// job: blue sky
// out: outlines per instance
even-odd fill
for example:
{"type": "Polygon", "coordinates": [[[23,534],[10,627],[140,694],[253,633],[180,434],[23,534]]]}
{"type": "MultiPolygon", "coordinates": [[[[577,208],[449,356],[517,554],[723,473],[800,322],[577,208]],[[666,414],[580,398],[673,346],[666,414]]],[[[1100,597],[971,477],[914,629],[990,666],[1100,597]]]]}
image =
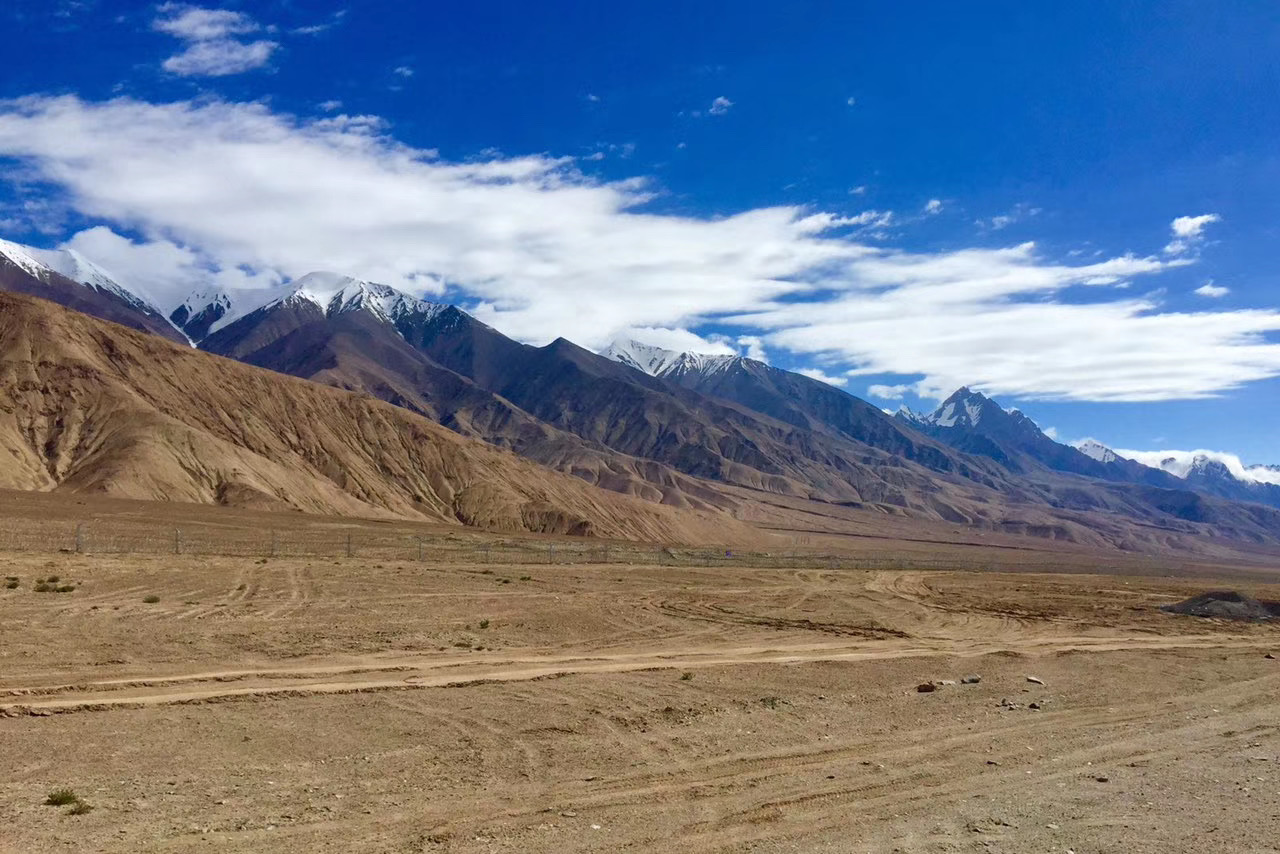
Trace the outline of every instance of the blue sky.
{"type": "Polygon", "coordinates": [[[0,110],[0,236],[46,247],[68,243],[170,303],[195,288],[267,287],[321,267],[462,304],[505,332],[539,344],[561,335],[596,348],[620,334],[675,348],[737,350],[825,377],[882,406],[927,408],[957,385],[972,384],[1069,439],[1092,436],[1121,449],[1225,449],[1251,462],[1280,462],[1280,310],[1276,278],[1280,119],[1280,7],[1267,3],[923,4],[818,3],[472,4],[274,2],[194,5],[20,0],[0,11],[7,38],[0,110]]]}

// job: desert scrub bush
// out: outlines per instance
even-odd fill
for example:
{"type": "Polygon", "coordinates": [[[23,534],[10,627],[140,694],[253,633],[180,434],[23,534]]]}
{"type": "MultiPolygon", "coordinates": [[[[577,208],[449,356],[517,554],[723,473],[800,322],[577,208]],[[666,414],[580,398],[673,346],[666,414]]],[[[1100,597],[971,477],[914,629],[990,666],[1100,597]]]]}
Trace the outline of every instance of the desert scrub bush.
{"type": "Polygon", "coordinates": [[[787,701],[780,697],[776,696],[768,696],[760,699],[759,702],[766,707],[774,710],[778,709],[780,705],[787,704],[787,701]]]}
{"type": "Polygon", "coordinates": [[[33,589],[33,590],[40,593],[53,591],[55,589],[53,585],[43,581],[38,582],[33,589]]]}
{"type": "Polygon", "coordinates": [[[523,582],[527,582],[532,580],[532,575],[522,575],[519,580],[523,582]]]}
{"type": "Polygon", "coordinates": [[[65,585],[60,585],[54,588],[54,592],[61,593],[73,592],[76,588],[76,586],[71,584],[63,584],[65,585]]]}
{"type": "Polygon", "coordinates": [[[684,671],[680,677],[681,681],[691,681],[694,677],[692,672],[684,671]]]}
{"type": "Polygon", "coordinates": [[[5,587],[8,589],[15,589],[19,587],[20,583],[19,579],[15,577],[6,578],[5,587]]]}
{"type": "Polygon", "coordinates": [[[66,814],[71,815],[83,815],[92,811],[93,807],[89,804],[83,801],[77,801],[66,814]]]}
{"type": "Polygon", "coordinates": [[[44,580],[50,583],[55,584],[61,580],[59,575],[50,575],[44,580]]]}
{"type": "Polygon", "coordinates": [[[145,597],[142,601],[148,604],[154,604],[160,602],[160,596],[152,594],[145,597]]]}
{"type": "Polygon", "coordinates": [[[490,625],[490,620],[486,619],[482,619],[478,624],[480,629],[487,629],[490,625]]]}
{"type": "Polygon", "coordinates": [[[53,791],[48,794],[43,804],[50,806],[61,806],[78,803],[80,800],[74,791],[68,788],[61,788],[53,791]]]}

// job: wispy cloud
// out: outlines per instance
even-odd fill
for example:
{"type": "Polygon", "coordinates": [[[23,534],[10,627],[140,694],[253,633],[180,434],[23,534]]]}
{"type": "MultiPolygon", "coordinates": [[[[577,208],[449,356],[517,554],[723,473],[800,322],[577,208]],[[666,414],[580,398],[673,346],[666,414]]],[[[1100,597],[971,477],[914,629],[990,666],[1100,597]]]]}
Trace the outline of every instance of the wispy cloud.
{"type": "Polygon", "coordinates": [[[246,41],[237,37],[257,32],[261,26],[245,13],[223,9],[213,9],[177,3],[165,3],[158,8],[159,16],[153,21],[152,28],[187,42],[184,50],[166,59],[161,66],[168,72],[184,76],[223,76],[240,73],[264,66],[279,46],[277,42],[265,39],[246,41]]]}
{"type": "Polygon", "coordinates": [[[934,198],[927,201],[922,210],[927,215],[935,215],[941,213],[944,207],[942,200],[934,198]]]}
{"type": "Polygon", "coordinates": [[[964,383],[1009,396],[1093,400],[1155,400],[1204,397],[1280,373],[1280,310],[1265,308],[1187,313],[1166,311],[1154,298],[1125,296],[1116,286],[1192,263],[1192,259],[1121,254],[1078,264],[1043,254],[1034,243],[919,253],[866,242],[866,232],[893,215],[880,210],[844,215],[790,206],[753,209],[715,218],[663,214],[653,208],[659,189],[642,176],[608,183],[580,173],[575,159],[542,155],[451,161],[391,138],[377,117],[339,115],[313,121],[274,112],[267,105],[217,102],[154,104],[126,99],[91,104],[73,97],[32,97],[0,103],[0,155],[20,159],[23,173],[58,188],[55,198],[104,228],[86,236],[122,275],[155,276],[157,255],[176,259],[167,286],[170,297],[195,283],[243,277],[247,287],[331,268],[421,293],[439,294],[447,281],[480,319],[521,339],[541,344],[561,334],[589,347],[602,347],[624,330],[650,327],[705,340],[712,330],[728,331],[737,346],[789,352],[793,362],[821,365],[825,375],[888,375],[873,395],[908,386],[920,394],[945,393],[964,383]],[[119,237],[127,229],[142,240],[119,237]]]}
{"type": "Polygon", "coordinates": [[[411,67],[407,65],[402,65],[397,67],[393,71],[393,73],[404,78],[409,78],[415,75],[415,70],[411,67]]]}

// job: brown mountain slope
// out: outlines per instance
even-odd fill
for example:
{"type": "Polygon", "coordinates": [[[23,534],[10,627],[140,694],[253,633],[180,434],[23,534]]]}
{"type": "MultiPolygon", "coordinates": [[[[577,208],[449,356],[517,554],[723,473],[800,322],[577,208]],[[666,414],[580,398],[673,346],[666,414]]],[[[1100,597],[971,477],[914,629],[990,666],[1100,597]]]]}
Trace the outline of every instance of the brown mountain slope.
{"type": "Polygon", "coordinates": [[[0,292],[0,452],[8,461],[0,470],[0,487],[103,492],[125,497],[285,507],[346,515],[390,515],[456,522],[490,528],[689,542],[760,538],[726,517],[664,507],[608,492],[452,432],[404,410],[370,398],[287,377],[189,349],[29,297],[0,292]]]}

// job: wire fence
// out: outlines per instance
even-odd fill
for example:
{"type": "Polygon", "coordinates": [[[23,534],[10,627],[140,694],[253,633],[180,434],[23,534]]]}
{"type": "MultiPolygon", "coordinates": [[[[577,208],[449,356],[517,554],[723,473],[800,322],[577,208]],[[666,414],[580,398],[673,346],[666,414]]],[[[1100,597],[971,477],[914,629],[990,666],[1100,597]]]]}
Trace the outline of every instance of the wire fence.
{"type": "Polygon", "coordinates": [[[416,533],[397,530],[382,532],[361,527],[341,531],[340,526],[263,529],[208,525],[168,526],[140,520],[111,519],[76,522],[53,520],[0,529],[0,552],[61,553],[87,555],[154,555],[265,558],[357,559],[430,562],[444,564],[611,564],[657,566],[822,569],[882,569],[979,571],[1006,570],[1167,574],[1170,565],[1151,558],[1119,558],[1103,562],[1040,552],[977,555],[957,558],[885,552],[850,554],[824,553],[816,550],[756,551],[720,546],[692,547],[589,540],[557,540],[462,533],[416,533]]]}

